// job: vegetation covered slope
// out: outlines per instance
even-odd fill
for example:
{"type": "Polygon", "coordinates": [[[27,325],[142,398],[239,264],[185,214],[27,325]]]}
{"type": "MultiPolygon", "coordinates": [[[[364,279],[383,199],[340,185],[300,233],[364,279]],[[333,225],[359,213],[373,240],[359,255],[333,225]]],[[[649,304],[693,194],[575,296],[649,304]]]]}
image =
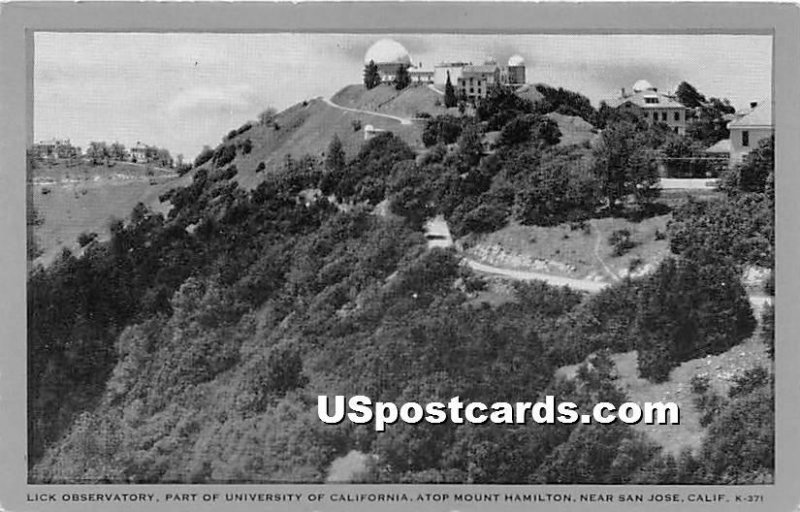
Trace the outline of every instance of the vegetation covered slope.
{"type": "MultiPolygon", "coordinates": [[[[109,243],[92,243],[80,257],[65,253],[50,269],[36,268],[29,275],[29,457],[33,482],[323,482],[333,462],[354,450],[374,457],[357,479],[377,482],[576,483],[753,483],[771,480],[773,466],[770,372],[744,375],[709,417],[710,435],[699,452],[673,457],[628,425],[396,424],[379,434],[369,425],[326,425],[316,418],[316,396],[364,394],[381,401],[445,401],[456,395],[467,401],[535,401],[549,394],[587,408],[598,401],[622,402],[628,399],[616,384],[609,352],[638,351],[641,376],[657,382],[681,361],[724,351],[752,335],[755,322],[734,261],[702,239],[687,237],[652,275],[624,281],[590,297],[537,283],[514,285],[512,300],[495,307],[471,301],[483,281],[462,266],[454,250],[427,249],[418,225],[429,213],[442,213],[454,222],[470,203],[501,224],[511,213],[539,226],[626,210],[628,204],[651,205],[647,190],[626,186],[631,176],[620,165],[641,162],[644,151],[626,146],[630,133],[640,142],[652,133],[624,119],[597,153],[558,147],[553,125],[502,91],[476,111],[501,132],[500,148],[490,156],[479,146],[474,119],[432,119],[428,135],[437,148],[422,160],[398,137],[387,133],[368,141],[355,156],[346,159],[340,140],[333,138],[324,162],[317,158],[294,160],[248,191],[236,181],[235,163],[194,170],[189,184],[163,195],[174,206],[167,216],[137,205],[128,222],[115,224],[109,243]],[[590,358],[571,381],[554,377],[556,367],[582,362],[590,358]],[[388,199],[396,218],[371,214],[375,205],[388,199]],[[727,448],[746,439],[744,456],[727,448]],[[310,200],[303,191],[319,188],[326,194],[310,200]],[[741,415],[750,406],[757,406],[758,417],[741,415]],[[438,141],[458,133],[448,147],[438,141]]],[[[733,181],[725,202],[746,196],[765,211],[772,209],[769,175],[760,189],[745,191],[733,181]]],[[[688,210],[685,215],[703,225],[701,217],[715,212],[688,210]]],[[[478,216],[460,229],[484,228],[478,216]]],[[[753,226],[741,223],[737,231],[744,237],[753,226]]],[[[752,178],[750,167],[743,167],[739,178],[752,178]]],[[[648,185],[648,173],[634,175],[648,185]]]]}

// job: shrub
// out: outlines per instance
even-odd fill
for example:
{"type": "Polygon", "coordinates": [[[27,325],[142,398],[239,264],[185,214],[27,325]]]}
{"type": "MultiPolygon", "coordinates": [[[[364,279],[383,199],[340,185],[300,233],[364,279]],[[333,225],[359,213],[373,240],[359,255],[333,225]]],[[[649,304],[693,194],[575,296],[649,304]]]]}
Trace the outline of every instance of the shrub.
{"type": "Polygon", "coordinates": [[[360,120],[356,119],[351,122],[351,125],[355,133],[361,130],[362,126],[362,124],[360,120]]]}
{"type": "Polygon", "coordinates": [[[259,173],[265,170],[265,161],[264,163],[263,161],[259,163],[255,171],[257,173],[259,173]]]}
{"type": "Polygon", "coordinates": [[[194,162],[194,166],[195,168],[199,167],[213,158],[216,152],[206,145],[196,158],[194,162]]]}
{"type": "Polygon", "coordinates": [[[88,245],[94,241],[98,236],[98,234],[94,232],[89,233],[83,232],[78,236],[77,240],[80,247],[84,247],[88,245]]]}
{"type": "Polygon", "coordinates": [[[236,154],[236,150],[235,146],[231,145],[222,145],[215,151],[213,161],[215,166],[219,168],[224,166],[231,162],[235,158],[236,154]]]}
{"type": "Polygon", "coordinates": [[[631,238],[631,232],[627,229],[622,229],[620,230],[615,230],[610,236],[608,240],[609,243],[613,248],[612,254],[617,257],[624,255],[636,245],[631,238]]]}

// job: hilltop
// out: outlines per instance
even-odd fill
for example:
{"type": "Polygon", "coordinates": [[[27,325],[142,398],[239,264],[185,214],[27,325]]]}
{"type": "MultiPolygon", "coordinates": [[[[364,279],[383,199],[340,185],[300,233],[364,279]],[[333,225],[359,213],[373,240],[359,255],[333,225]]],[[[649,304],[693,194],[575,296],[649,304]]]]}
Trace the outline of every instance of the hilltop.
{"type": "MultiPolygon", "coordinates": [[[[352,158],[359,150],[365,139],[365,128],[371,124],[375,129],[391,131],[413,149],[422,149],[421,133],[425,124],[417,122],[405,125],[396,120],[374,115],[349,111],[335,107],[319,97],[297,104],[274,116],[271,123],[266,125],[256,124],[223,142],[222,146],[237,146],[249,140],[252,148],[248,154],[238,149],[235,158],[229,163],[236,166],[238,171],[236,179],[244,188],[253,188],[263,180],[256,170],[263,161],[265,171],[275,170],[284,164],[288,155],[297,158],[307,155],[322,157],[334,135],[338,135],[348,158],[352,158]]],[[[200,168],[207,168],[212,164],[206,163],[200,168]]],[[[384,110],[391,110],[391,106],[385,105],[384,110]]]]}

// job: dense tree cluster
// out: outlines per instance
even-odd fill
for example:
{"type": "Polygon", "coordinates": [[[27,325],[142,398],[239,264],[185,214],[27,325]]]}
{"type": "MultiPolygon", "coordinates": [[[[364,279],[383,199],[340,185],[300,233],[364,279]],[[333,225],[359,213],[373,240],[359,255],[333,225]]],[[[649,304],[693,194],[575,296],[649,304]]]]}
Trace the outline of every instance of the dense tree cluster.
{"type": "Polygon", "coordinates": [[[721,179],[724,196],[708,201],[688,201],[674,212],[674,217],[668,228],[672,252],[697,260],[730,260],[740,265],[756,265],[773,268],[775,239],[774,226],[774,139],[763,140],[756,149],[747,156],[742,164],[724,174],[721,179]]]}

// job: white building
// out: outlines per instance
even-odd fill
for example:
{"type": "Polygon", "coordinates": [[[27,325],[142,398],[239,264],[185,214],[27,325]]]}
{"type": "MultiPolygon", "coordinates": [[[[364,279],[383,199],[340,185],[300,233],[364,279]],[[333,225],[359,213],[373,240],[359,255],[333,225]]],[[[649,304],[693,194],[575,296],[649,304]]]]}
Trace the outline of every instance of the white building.
{"type": "Polygon", "coordinates": [[[639,80],[634,84],[632,93],[627,93],[623,87],[620,97],[608,101],[610,107],[633,112],[647,120],[650,124],[657,123],[665,124],[676,133],[683,135],[686,129],[688,108],[683,105],[673,96],[661,93],[646,80],[639,80]]]}
{"type": "Polygon", "coordinates": [[[727,124],[730,134],[730,162],[732,166],[741,162],[750,151],[757,146],[760,141],[773,135],[774,131],[771,102],[763,102],[759,103],[751,103],[751,110],[742,116],[727,124]]]}

